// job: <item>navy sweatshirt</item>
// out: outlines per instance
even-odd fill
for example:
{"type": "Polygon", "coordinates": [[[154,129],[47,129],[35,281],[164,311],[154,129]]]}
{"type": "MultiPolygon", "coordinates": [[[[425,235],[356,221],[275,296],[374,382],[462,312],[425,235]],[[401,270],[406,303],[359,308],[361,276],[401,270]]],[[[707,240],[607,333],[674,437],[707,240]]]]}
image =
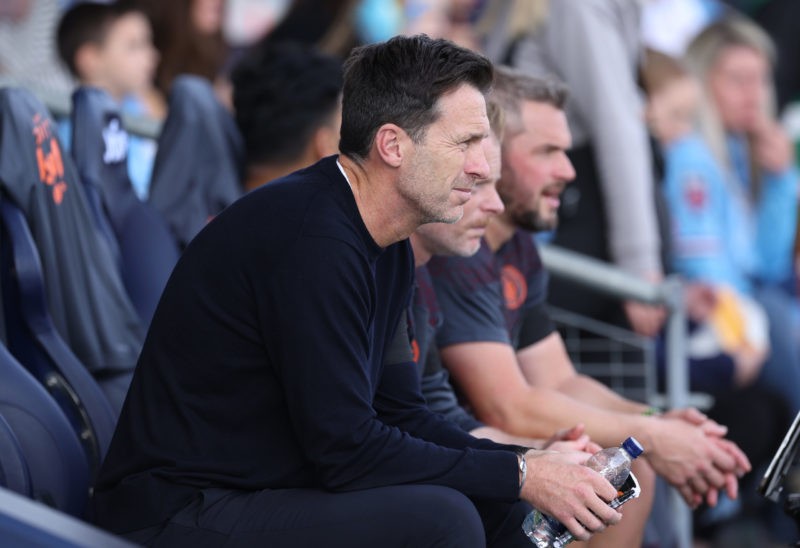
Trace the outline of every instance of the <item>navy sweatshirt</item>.
{"type": "Polygon", "coordinates": [[[425,408],[410,350],[404,315],[413,282],[413,258],[407,240],[381,250],[367,231],[345,179],[333,157],[252,192],[221,213],[188,246],[169,281],[150,328],[115,435],[96,484],[92,510],[99,525],[116,532],[126,532],[163,522],[206,487],[248,490],[307,487],[343,491],[398,484],[424,483],[449,486],[475,498],[515,501],[518,493],[518,473],[513,448],[470,437],[425,408]]]}

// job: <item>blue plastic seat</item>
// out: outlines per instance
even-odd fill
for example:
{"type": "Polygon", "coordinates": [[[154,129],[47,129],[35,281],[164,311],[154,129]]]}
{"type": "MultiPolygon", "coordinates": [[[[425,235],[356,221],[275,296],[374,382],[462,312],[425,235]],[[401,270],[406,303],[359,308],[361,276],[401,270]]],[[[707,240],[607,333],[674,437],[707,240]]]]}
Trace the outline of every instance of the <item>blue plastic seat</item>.
{"type": "Polygon", "coordinates": [[[241,176],[244,152],[242,140],[232,116],[216,99],[211,85],[205,78],[183,75],[175,79],[170,92],[168,114],[161,133],[151,183],[149,201],[166,220],[181,249],[218,213],[242,195],[241,176]]]}
{"type": "Polygon", "coordinates": [[[145,326],[149,324],[169,276],[179,256],[179,249],[164,220],[150,205],[142,202],[136,195],[130,182],[127,166],[128,135],[123,127],[117,106],[107,93],[97,88],[81,87],[73,95],[72,126],[73,130],[72,153],[78,172],[89,196],[97,196],[103,209],[97,215],[106,215],[111,226],[121,255],[121,276],[128,294],[145,326]]]}
{"type": "Polygon", "coordinates": [[[97,469],[109,445],[115,425],[115,417],[102,391],[85,367],[76,358],[55,329],[47,309],[40,265],[37,251],[23,215],[19,208],[7,200],[0,200],[0,253],[0,283],[9,348],[13,354],[47,389],[69,420],[84,449],[87,464],[93,472],[97,469]]]}
{"type": "Polygon", "coordinates": [[[62,411],[38,381],[15,360],[4,346],[0,345],[0,463],[3,469],[3,486],[69,514],[80,517],[84,515],[89,493],[89,468],[85,453],[74,430],[62,411]]]}
{"type": "MultiPolygon", "coordinates": [[[[64,154],[47,109],[29,91],[18,88],[0,88],[0,197],[9,234],[22,246],[30,246],[40,272],[43,296],[27,295],[12,308],[21,319],[14,324],[6,318],[6,330],[16,329],[18,337],[8,336],[8,349],[28,368],[35,370],[39,362],[62,368],[60,372],[79,393],[83,405],[103,406],[89,401],[93,399],[90,390],[98,384],[113,407],[112,417],[108,421],[99,414],[91,417],[101,438],[109,438],[111,429],[100,423],[111,423],[121,407],[144,339],[142,323],[126,291],[116,260],[107,240],[95,225],[84,189],[70,156],[64,154]]],[[[25,247],[14,247],[16,253],[25,247]]]]}
{"type": "Polygon", "coordinates": [[[32,493],[30,474],[20,443],[8,422],[0,414],[0,485],[21,494],[32,493]]]}

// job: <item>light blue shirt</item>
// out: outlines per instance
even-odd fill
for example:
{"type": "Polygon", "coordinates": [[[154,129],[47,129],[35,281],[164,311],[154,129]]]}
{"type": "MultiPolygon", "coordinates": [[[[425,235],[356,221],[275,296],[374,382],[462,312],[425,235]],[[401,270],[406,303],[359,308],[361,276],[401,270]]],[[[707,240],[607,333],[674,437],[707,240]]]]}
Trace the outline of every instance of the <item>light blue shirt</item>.
{"type": "Polygon", "coordinates": [[[798,175],[795,166],[778,173],[762,172],[759,196],[756,202],[751,196],[751,183],[747,166],[747,144],[744,138],[737,136],[728,137],[728,149],[734,168],[726,171],[722,168],[699,136],[693,135],[676,142],[665,150],[666,174],[663,188],[671,216],[673,236],[672,267],[689,278],[728,285],[746,294],[752,292],[754,282],[779,283],[786,281],[792,274],[792,255],[797,219],[797,193],[798,175]]]}

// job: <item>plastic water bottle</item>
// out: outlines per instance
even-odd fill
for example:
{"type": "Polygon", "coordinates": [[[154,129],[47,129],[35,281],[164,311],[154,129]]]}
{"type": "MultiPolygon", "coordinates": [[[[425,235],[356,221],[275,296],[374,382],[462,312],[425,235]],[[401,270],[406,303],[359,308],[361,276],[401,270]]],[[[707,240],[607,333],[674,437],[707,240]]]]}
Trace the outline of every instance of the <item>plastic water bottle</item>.
{"type": "MultiPolygon", "coordinates": [[[[630,473],[632,461],[643,453],[643,449],[640,443],[633,437],[629,437],[618,447],[612,447],[606,448],[596,453],[586,461],[585,465],[598,472],[616,488],[620,488],[627,479],[630,473]]],[[[523,522],[522,526],[523,530],[537,548],[560,548],[572,541],[573,537],[566,527],[555,519],[534,509],[523,522]]]]}

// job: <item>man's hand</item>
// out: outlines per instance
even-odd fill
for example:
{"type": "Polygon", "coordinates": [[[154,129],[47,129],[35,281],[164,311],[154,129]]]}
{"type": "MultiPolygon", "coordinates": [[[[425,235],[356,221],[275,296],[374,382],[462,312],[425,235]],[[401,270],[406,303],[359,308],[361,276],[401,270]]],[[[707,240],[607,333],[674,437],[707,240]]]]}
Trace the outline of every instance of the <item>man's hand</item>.
{"type": "Polygon", "coordinates": [[[583,465],[589,456],[587,453],[577,452],[568,453],[530,450],[526,453],[527,467],[527,477],[520,496],[542,512],[560,521],[572,534],[577,540],[588,540],[592,534],[604,530],[606,526],[618,523],[622,516],[619,512],[610,508],[606,503],[617,495],[616,489],[598,473],[583,465]]]}
{"type": "Polygon", "coordinates": [[[643,336],[650,337],[657,335],[663,325],[666,318],[666,310],[663,306],[659,306],[641,303],[636,301],[624,301],[623,306],[625,313],[633,331],[643,336]]]}
{"type": "Polygon", "coordinates": [[[549,450],[562,452],[577,451],[593,454],[603,449],[599,445],[591,441],[588,435],[584,433],[585,429],[584,424],[580,423],[570,428],[558,430],[555,434],[545,441],[541,448],[549,450]]]}
{"type": "Polygon", "coordinates": [[[722,438],[723,427],[708,419],[701,422],[702,414],[695,410],[679,410],[653,420],[652,445],[646,452],[649,461],[657,473],[661,475],[678,490],[689,505],[694,508],[705,499],[712,506],[716,504],[720,488],[724,490],[734,499],[738,493],[738,476],[751,469],[748,459],[735,444],[722,438]]]}

